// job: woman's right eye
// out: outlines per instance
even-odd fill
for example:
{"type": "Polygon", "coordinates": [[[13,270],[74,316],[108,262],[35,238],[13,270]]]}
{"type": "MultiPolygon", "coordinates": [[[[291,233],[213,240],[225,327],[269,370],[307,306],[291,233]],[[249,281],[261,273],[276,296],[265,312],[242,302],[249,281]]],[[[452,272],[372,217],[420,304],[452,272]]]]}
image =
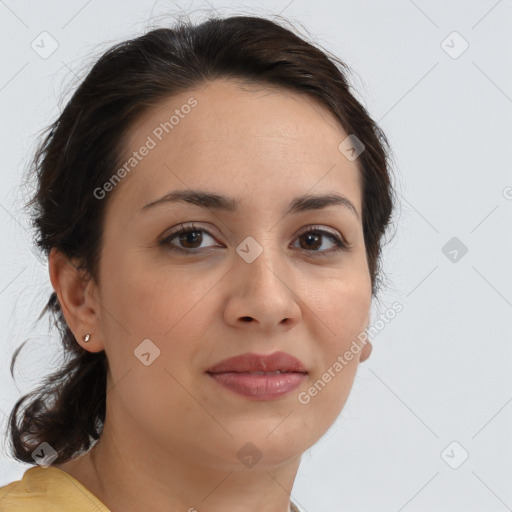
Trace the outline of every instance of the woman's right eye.
{"type": "Polygon", "coordinates": [[[177,251],[185,253],[189,253],[201,252],[197,246],[199,243],[199,245],[204,241],[201,233],[206,233],[207,236],[213,239],[213,235],[207,230],[192,224],[182,226],[176,231],[172,233],[160,242],[160,245],[165,245],[172,251],[177,251]],[[171,242],[176,239],[183,245],[192,245],[195,247],[179,247],[171,242]]]}

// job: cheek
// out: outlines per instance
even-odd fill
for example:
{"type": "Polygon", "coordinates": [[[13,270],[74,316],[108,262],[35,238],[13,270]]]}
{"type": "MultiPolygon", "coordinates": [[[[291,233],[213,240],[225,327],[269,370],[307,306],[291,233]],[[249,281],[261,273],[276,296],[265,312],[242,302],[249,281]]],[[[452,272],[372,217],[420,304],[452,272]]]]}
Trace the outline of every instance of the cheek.
{"type": "Polygon", "coordinates": [[[193,404],[183,388],[190,389],[190,383],[185,381],[180,374],[194,349],[195,333],[202,328],[197,321],[197,305],[207,292],[206,284],[197,279],[191,288],[191,282],[183,277],[184,273],[169,269],[149,269],[126,259],[116,265],[106,266],[110,271],[105,272],[106,277],[102,283],[102,328],[111,376],[111,385],[113,402],[134,414],[150,429],[155,425],[172,425],[176,409],[187,413],[193,404]]]}
{"type": "Polygon", "coordinates": [[[371,304],[371,289],[366,286],[360,286],[356,285],[343,291],[339,296],[336,310],[332,313],[337,315],[334,319],[334,328],[335,332],[339,333],[338,348],[342,348],[349,344],[354,340],[364,331],[367,326],[369,319],[371,304]]]}
{"type": "Polygon", "coordinates": [[[310,319],[311,325],[317,326],[316,339],[321,340],[324,353],[332,355],[346,348],[360,333],[364,331],[368,324],[372,300],[370,280],[365,278],[363,273],[352,279],[331,279],[328,286],[323,286],[314,292],[310,291],[307,300],[311,310],[306,314],[315,316],[316,320],[310,319]]]}
{"type": "MultiPolygon", "coordinates": [[[[182,384],[190,386],[188,380],[193,378],[186,369],[204,349],[205,334],[212,323],[211,313],[216,310],[211,303],[215,300],[215,286],[219,278],[202,273],[191,279],[190,275],[174,267],[162,265],[151,267],[132,261],[125,257],[124,262],[111,269],[103,285],[105,306],[109,313],[101,319],[105,324],[106,349],[114,383],[129,371],[131,379],[139,383],[129,393],[154,393],[161,389],[174,390],[172,375],[176,376],[182,384]],[[143,356],[153,362],[146,367],[137,356],[148,352],[150,356],[143,356]]],[[[167,399],[173,401],[172,395],[167,399]]]]}
{"type": "Polygon", "coordinates": [[[317,370],[310,383],[301,403],[310,408],[309,414],[318,414],[327,428],[340,412],[347,399],[353,384],[359,361],[362,346],[358,337],[367,327],[371,305],[371,289],[368,283],[358,280],[349,285],[347,282],[335,284],[324,291],[322,299],[318,298],[316,305],[313,309],[317,317],[313,324],[317,326],[317,330],[314,336],[316,349],[321,356],[317,370]]]}
{"type": "MultiPolygon", "coordinates": [[[[165,264],[165,258],[142,258],[142,251],[122,255],[120,250],[118,255],[113,254],[105,264],[105,278],[102,294],[113,315],[130,333],[134,343],[136,339],[153,336],[162,340],[183,323],[190,323],[190,315],[194,317],[194,309],[215,285],[215,280],[205,272],[192,276],[180,266],[165,264]]],[[[106,318],[108,323],[113,319],[106,318]]]]}

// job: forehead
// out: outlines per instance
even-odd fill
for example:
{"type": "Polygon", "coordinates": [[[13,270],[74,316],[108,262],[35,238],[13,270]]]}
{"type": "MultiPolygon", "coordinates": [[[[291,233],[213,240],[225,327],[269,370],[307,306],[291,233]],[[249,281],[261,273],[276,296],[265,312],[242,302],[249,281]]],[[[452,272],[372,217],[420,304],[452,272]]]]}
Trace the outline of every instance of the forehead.
{"type": "Polygon", "coordinates": [[[300,94],[281,88],[252,84],[231,80],[217,80],[164,100],[144,113],[129,130],[125,145],[125,154],[122,163],[128,171],[117,187],[125,189],[118,199],[134,209],[176,188],[199,188],[238,197],[243,206],[245,196],[249,200],[259,193],[278,201],[284,195],[337,191],[347,196],[361,212],[360,172],[357,162],[348,160],[337,147],[348,136],[334,115],[318,101],[308,95],[300,94]],[[130,159],[133,166],[125,165],[130,159]]]}

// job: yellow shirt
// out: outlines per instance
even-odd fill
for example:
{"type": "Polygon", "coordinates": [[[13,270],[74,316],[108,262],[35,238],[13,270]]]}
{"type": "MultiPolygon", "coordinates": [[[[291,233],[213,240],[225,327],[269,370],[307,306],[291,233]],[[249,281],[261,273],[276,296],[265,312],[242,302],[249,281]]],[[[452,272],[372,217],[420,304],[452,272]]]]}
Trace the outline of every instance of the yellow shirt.
{"type": "MultiPolygon", "coordinates": [[[[26,470],[21,480],[16,481],[0,488],[0,512],[111,512],[104,504],[77,480],[64,471],[50,465],[45,468],[38,466],[33,467],[26,470]]],[[[291,502],[291,512],[303,511],[291,502]]]]}
{"type": "Polygon", "coordinates": [[[0,488],[0,512],[111,512],[104,504],[77,480],[64,471],[52,466],[45,467],[36,466],[26,470],[21,480],[16,481],[0,488]]]}

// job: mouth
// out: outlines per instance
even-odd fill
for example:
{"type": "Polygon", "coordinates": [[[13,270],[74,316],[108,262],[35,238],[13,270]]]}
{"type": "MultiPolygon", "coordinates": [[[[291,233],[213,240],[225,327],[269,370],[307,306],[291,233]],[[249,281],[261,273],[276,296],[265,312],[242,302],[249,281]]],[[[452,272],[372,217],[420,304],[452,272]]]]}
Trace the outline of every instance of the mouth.
{"type": "Polygon", "coordinates": [[[246,353],[223,360],[206,370],[206,374],[224,389],[241,396],[255,400],[272,400],[285,396],[301,385],[307,377],[308,373],[303,363],[295,357],[287,353],[279,351],[269,354],[246,353]]]}

